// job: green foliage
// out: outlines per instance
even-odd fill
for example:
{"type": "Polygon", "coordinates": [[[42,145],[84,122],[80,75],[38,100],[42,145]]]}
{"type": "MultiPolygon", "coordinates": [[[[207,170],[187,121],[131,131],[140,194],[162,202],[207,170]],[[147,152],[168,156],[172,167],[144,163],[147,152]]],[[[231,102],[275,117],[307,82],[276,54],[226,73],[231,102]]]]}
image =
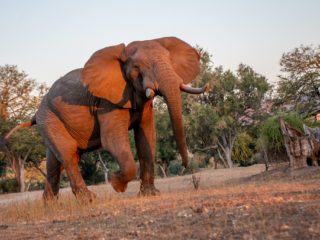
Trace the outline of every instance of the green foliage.
{"type": "Polygon", "coordinates": [[[45,187],[45,182],[32,181],[30,184],[28,191],[30,191],[43,190],[45,187]]]}
{"type": "Polygon", "coordinates": [[[8,162],[4,161],[4,156],[1,160],[0,158],[0,178],[5,176],[6,174],[6,169],[7,163],[8,162]]]}
{"type": "MultiPolygon", "coordinates": [[[[135,143],[134,135],[134,131],[132,130],[133,131],[129,131],[129,139],[130,145],[134,159],[136,160],[134,161],[138,161],[137,151],[135,143]]],[[[109,158],[109,161],[113,160],[112,156],[109,153],[108,156],[109,154],[108,160],[109,158]]]]}
{"type": "Polygon", "coordinates": [[[14,151],[22,157],[26,155],[31,147],[31,151],[26,162],[26,167],[30,166],[30,167],[34,165],[38,166],[46,155],[46,149],[41,136],[38,131],[37,127],[35,126],[34,126],[30,128],[25,128],[15,132],[11,138],[10,136],[10,140],[9,143],[11,151],[14,151]]]}
{"type": "Polygon", "coordinates": [[[241,164],[245,164],[245,162],[250,162],[251,159],[254,153],[254,139],[249,135],[245,132],[241,132],[243,133],[239,133],[236,138],[234,143],[234,147],[232,153],[232,158],[233,162],[237,162],[241,164]]]}
{"type": "Polygon", "coordinates": [[[191,174],[195,173],[199,171],[199,163],[195,161],[190,161],[184,173],[185,174],[191,174]]]}
{"type": "Polygon", "coordinates": [[[170,164],[169,168],[170,174],[175,175],[179,175],[181,172],[183,167],[182,166],[180,162],[178,161],[174,161],[170,164]]]}
{"type": "MultiPolygon", "coordinates": [[[[26,73],[18,70],[17,66],[11,65],[0,66],[0,136],[2,137],[8,133],[13,128],[23,122],[30,120],[47,90],[45,85],[36,83],[36,81],[28,77],[26,73]]],[[[6,154],[0,152],[0,158],[5,157],[5,161],[9,163],[16,162],[19,166],[20,162],[17,159],[26,159],[25,163],[25,167],[38,166],[45,156],[45,148],[39,133],[36,127],[32,127],[19,130],[12,135],[9,141],[6,145],[6,154]]],[[[19,172],[19,167],[15,169],[19,172]]],[[[20,171],[24,168],[20,167],[20,171]]]]}
{"type": "Polygon", "coordinates": [[[19,120],[23,120],[28,119],[30,115],[34,114],[34,113],[42,98],[47,91],[47,87],[45,85],[36,83],[33,79],[29,78],[27,74],[23,71],[18,70],[17,66],[13,65],[5,65],[0,67],[0,116],[4,117],[4,120],[8,120],[9,118],[19,120]]]}
{"type": "Polygon", "coordinates": [[[319,110],[320,94],[320,44],[316,47],[310,46],[305,46],[301,45],[300,47],[296,48],[289,52],[282,55],[280,62],[282,74],[278,83],[277,93],[278,95],[277,99],[277,104],[281,106],[285,103],[293,105],[299,112],[301,114],[305,117],[316,114],[319,110]]]}
{"type": "Polygon", "coordinates": [[[79,163],[80,171],[84,180],[87,185],[91,185],[96,184],[102,182],[104,182],[104,173],[103,169],[97,167],[98,156],[96,152],[89,152],[82,155],[79,163]]]}
{"type": "Polygon", "coordinates": [[[0,193],[9,193],[18,192],[18,183],[16,179],[4,179],[0,181],[0,193]]]}
{"type": "MultiPolygon", "coordinates": [[[[197,97],[184,97],[188,104],[183,105],[183,112],[185,116],[186,124],[187,141],[192,151],[196,151],[200,149],[205,149],[211,155],[219,148],[221,153],[225,156],[229,166],[233,166],[230,158],[234,140],[239,132],[247,129],[256,122],[260,120],[264,117],[264,112],[261,111],[261,104],[271,87],[264,76],[256,73],[251,67],[240,64],[235,75],[231,70],[224,71],[221,66],[213,69],[209,63],[211,62],[209,54],[204,54],[200,48],[201,71],[195,82],[196,85],[203,84],[209,82],[211,87],[208,92],[197,97]]],[[[251,155],[247,153],[244,155],[251,155]]]]}
{"type": "MultiPolygon", "coordinates": [[[[182,171],[183,168],[180,161],[172,161],[169,167],[170,176],[171,175],[180,175],[182,171]]],[[[184,170],[183,175],[188,174],[192,174],[198,171],[199,171],[199,162],[195,161],[190,161],[188,164],[187,168],[184,170]]]]}
{"type": "Polygon", "coordinates": [[[177,149],[175,140],[172,128],[171,123],[170,117],[165,104],[161,98],[157,98],[154,102],[154,113],[156,133],[156,157],[157,161],[164,162],[169,165],[169,162],[176,159],[177,153],[177,149]]]}
{"type": "Polygon", "coordinates": [[[61,175],[60,182],[60,188],[64,188],[70,186],[69,179],[65,170],[64,169],[61,175]]]}
{"type": "MultiPolygon", "coordinates": [[[[8,149],[10,153],[23,158],[29,151],[31,148],[31,151],[26,161],[26,167],[37,166],[41,163],[46,154],[46,150],[41,135],[40,135],[36,126],[32,126],[32,127],[20,129],[20,130],[15,132],[10,138],[7,144],[8,149]]],[[[14,127],[19,124],[16,120],[9,119],[6,121],[1,120],[0,116],[0,136],[2,136],[9,132],[14,127]]],[[[10,163],[9,159],[5,158],[7,163],[10,163]]]]}
{"type": "Polygon", "coordinates": [[[190,114],[186,117],[185,122],[185,126],[187,141],[191,149],[195,150],[196,149],[201,149],[207,147],[216,143],[217,134],[218,132],[217,128],[219,117],[214,108],[209,105],[200,104],[196,103],[192,106],[190,114]]]}
{"type": "Polygon", "coordinates": [[[254,159],[244,161],[242,160],[239,161],[239,166],[242,167],[246,167],[251,166],[258,163],[258,160],[254,158],[254,159]]]}
{"type": "Polygon", "coordinates": [[[309,127],[312,128],[316,128],[316,127],[320,128],[320,122],[316,122],[307,120],[304,120],[304,124],[309,127]]]}
{"type": "Polygon", "coordinates": [[[292,114],[284,115],[279,115],[271,117],[270,117],[264,122],[262,130],[262,137],[268,149],[273,149],[277,151],[284,150],[284,144],[283,137],[281,131],[279,117],[281,116],[285,122],[286,122],[291,126],[303,133],[303,120],[295,113],[290,113],[292,114]]]}

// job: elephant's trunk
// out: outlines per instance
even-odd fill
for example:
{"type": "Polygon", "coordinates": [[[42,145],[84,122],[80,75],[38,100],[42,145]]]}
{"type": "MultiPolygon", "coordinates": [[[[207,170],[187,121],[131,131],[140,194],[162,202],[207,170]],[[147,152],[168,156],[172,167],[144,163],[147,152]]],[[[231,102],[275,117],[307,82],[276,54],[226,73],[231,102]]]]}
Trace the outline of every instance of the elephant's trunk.
{"type": "Polygon", "coordinates": [[[186,141],[184,133],[183,121],[182,116],[181,100],[180,93],[180,88],[178,83],[180,79],[177,75],[171,79],[165,79],[165,81],[159,81],[159,91],[163,96],[167,104],[172,124],[174,133],[178,148],[180,152],[182,159],[182,166],[187,167],[188,162],[188,158],[186,141]]]}

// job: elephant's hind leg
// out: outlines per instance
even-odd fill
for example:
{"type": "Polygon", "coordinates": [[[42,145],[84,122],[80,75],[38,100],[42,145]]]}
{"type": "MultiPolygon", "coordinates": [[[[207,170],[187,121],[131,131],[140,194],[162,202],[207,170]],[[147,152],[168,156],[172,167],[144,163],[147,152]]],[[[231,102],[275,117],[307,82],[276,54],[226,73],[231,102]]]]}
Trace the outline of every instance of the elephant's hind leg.
{"type": "MultiPolygon", "coordinates": [[[[79,170],[78,164],[79,162],[79,157],[78,146],[76,141],[68,132],[63,124],[53,113],[49,112],[48,116],[51,120],[47,122],[46,129],[48,136],[47,142],[52,153],[53,153],[60,163],[62,163],[68,175],[70,182],[72,190],[76,197],[81,201],[90,201],[94,200],[95,196],[93,193],[88,190],[79,170]]],[[[50,164],[47,168],[55,174],[58,172],[57,165],[53,165],[51,168],[50,164]]],[[[53,182],[53,186],[51,183],[51,188],[56,185],[53,182]]],[[[52,189],[53,195],[54,193],[54,189],[52,189]]]]}
{"type": "Polygon", "coordinates": [[[43,195],[44,199],[47,200],[52,200],[56,199],[56,197],[59,191],[60,178],[63,168],[62,164],[58,161],[54,154],[48,149],[47,148],[46,159],[46,166],[47,172],[45,189],[43,195]]]}

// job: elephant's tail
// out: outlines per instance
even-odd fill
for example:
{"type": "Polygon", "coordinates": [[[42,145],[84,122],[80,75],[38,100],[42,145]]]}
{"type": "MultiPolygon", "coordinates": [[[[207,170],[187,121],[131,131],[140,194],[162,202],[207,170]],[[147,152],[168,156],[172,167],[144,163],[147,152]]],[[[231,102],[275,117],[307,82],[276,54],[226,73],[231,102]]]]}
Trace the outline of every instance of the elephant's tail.
{"type": "Polygon", "coordinates": [[[0,139],[0,151],[2,151],[4,149],[5,145],[9,139],[12,134],[16,131],[22,128],[29,127],[36,124],[36,115],[34,115],[31,119],[30,121],[23,123],[17,126],[10,131],[6,136],[2,138],[1,136],[0,139]]]}

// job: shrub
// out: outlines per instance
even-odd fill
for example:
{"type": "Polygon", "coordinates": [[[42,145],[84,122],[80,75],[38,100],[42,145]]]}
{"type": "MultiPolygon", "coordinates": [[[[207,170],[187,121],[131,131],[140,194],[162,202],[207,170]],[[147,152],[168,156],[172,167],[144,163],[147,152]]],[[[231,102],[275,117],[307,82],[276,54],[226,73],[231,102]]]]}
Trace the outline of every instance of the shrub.
{"type": "Polygon", "coordinates": [[[190,161],[188,164],[188,165],[185,171],[184,170],[184,174],[192,174],[198,171],[199,169],[199,163],[195,161],[190,161]]]}
{"type": "Polygon", "coordinates": [[[16,179],[5,179],[0,181],[0,193],[9,193],[18,192],[19,190],[18,183],[16,179]]]}
{"type": "Polygon", "coordinates": [[[43,190],[45,186],[45,182],[32,181],[30,184],[28,191],[43,190]]]}
{"type": "Polygon", "coordinates": [[[258,163],[258,159],[256,158],[255,158],[248,160],[244,161],[240,160],[239,165],[241,167],[247,167],[258,163]]]}
{"type": "Polygon", "coordinates": [[[70,186],[69,179],[65,170],[64,169],[61,175],[60,182],[60,188],[70,187],[68,186],[70,186]]]}
{"type": "Polygon", "coordinates": [[[271,117],[266,120],[263,125],[262,132],[262,137],[266,145],[269,150],[272,149],[280,152],[284,150],[284,143],[281,131],[279,117],[281,116],[285,122],[289,123],[288,124],[302,133],[304,132],[303,129],[303,120],[299,118],[297,114],[293,113],[288,115],[283,115],[271,117]]]}
{"type": "Polygon", "coordinates": [[[249,162],[252,157],[254,153],[253,148],[255,144],[253,138],[245,132],[241,132],[243,133],[239,133],[234,143],[234,145],[232,153],[232,158],[233,162],[240,163],[240,165],[243,164],[247,165],[246,164],[245,162],[249,162]]]}
{"type": "Polygon", "coordinates": [[[170,174],[177,175],[179,175],[181,173],[183,166],[182,168],[181,162],[177,161],[172,161],[169,167],[169,170],[170,174]]]}

